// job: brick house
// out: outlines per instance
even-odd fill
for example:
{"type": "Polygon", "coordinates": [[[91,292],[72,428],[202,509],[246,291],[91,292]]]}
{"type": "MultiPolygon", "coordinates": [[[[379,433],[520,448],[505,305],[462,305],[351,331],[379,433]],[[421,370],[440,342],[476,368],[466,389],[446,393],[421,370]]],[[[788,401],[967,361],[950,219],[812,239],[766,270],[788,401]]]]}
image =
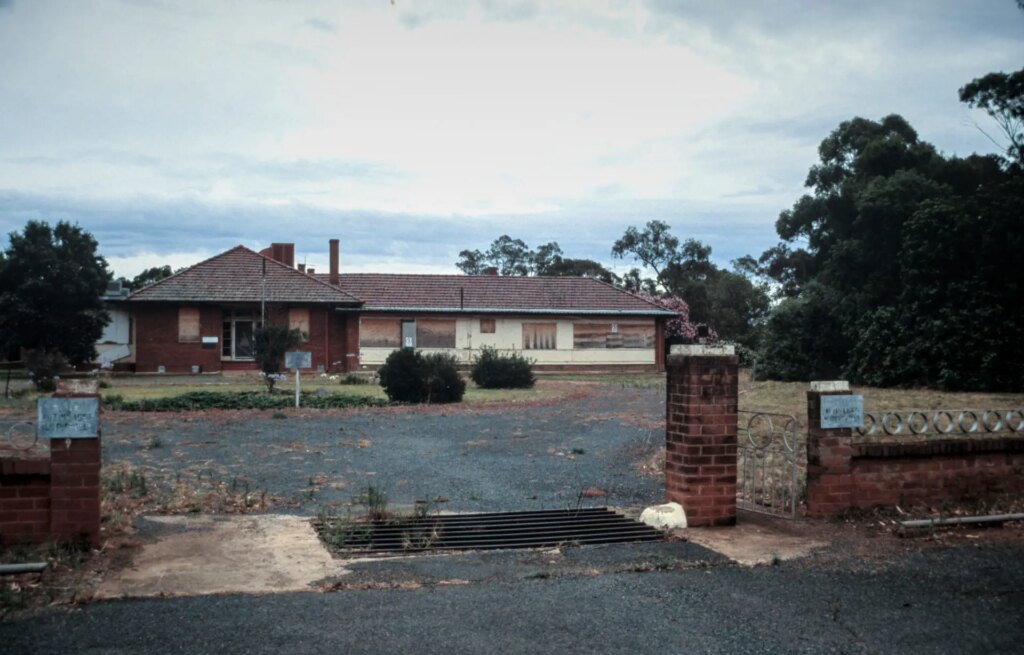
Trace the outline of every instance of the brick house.
{"type": "Polygon", "coordinates": [[[538,369],[566,370],[591,369],[664,370],[664,321],[673,314],[597,279],[566,277],[518,277],[400,274],[340,274],[338,268],[338,240],[330,240],[330,272],[318,274],[294,263],[294,244],[276,244],[258,253],[240,245],[130,295],[123,302],[131,317],[130,355],[116,363],[139,372],[179,373],[257,370],[253,355],[253,332],[262,320],[299,328],[307,338],[301,349],[311,351],[313,370],[339,372],[376,369],[392,350],[402,347],[449,352],[467,364],[483,345],[522,353],[534,360],[538,369]]]}

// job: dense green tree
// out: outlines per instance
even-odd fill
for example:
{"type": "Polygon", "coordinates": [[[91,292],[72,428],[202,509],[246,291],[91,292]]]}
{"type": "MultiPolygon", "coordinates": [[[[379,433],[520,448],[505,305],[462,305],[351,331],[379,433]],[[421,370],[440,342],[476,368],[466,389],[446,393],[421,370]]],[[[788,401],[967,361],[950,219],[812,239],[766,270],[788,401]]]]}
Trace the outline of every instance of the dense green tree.
{"type": "Polygon", "coordinates": [[[586,277],[600,280],[609,284],[616,284],[620,282],[617,276],[598,262],[590,259],[559,258],[544,270],[543,275],[561,277],[586,277]]]}
{"type": "Polygon", "coordinates": [[[696,239],[688,239],[682,242],[671,233],[669,225],[661,221],[649,221],[642,230],[630,226],[612,248],[613,256],[621,258],[632,256],[656,275],[653,279],[643,280],[635,268],[625,278],[626,289],[682,298],[689,307],[689,319],[695,323],[708,325],[723,339],[737,341],[749,346],[756,345],[759,327],[769,308],[769,297],[763,285],[756,284],[741,268],[736,272],[722,269],[711,260],[712,248],[696,239]]]}
{"type": "Polygon", "coordinates": [[[842,374],[856,382],[884,385],[932,385],[946,388],[1018,389],[1024,386],[1024,375],[1011,362],[1021,361],[1022,273],[1019,261],[1024,242],[1021,172],[992,156],[946,157],[921,139],[902,117],[891,115],[878,122],[860,118],[844,122],[823,141],[819,149],[820,161],[808,172],[807,185],[812,190],[780,215],[775,227],[783,241],[760,256],[759,270],[772,280],[779,297],[786,298],[768,321],[759,375],[789,379],[812,379],[842,374]]]}
{"type": "Polygon", "coordinates": [[[168,277],[172,275],[174,272],[169,264],[157,267],[152,267],[144,270],[130,281],[127,286],[130,290],[135,291],[168,277]]]}
{"type": "Polygon", "coordinates": [[[101,300],[111,276],[105,259],[97,253],[97,243],[91,235],[76,225],[62,221],[53,227],[44,222],[29,221],[22,232],[11,233],[9,246],[0,257],[0,335],[5,351],[25,350],[26,365],[40,389],[51,388],[54,377],[65,363],[75,366],[93,361],[96,356],[95,345],[109,319],[101,300]]]}
{"type": "Polygon", "coordinates": [[[1006,140],[1006,144],[999,144],[994,138],[989,137],[996,143],[1004,148],[1007,160],[1018,167],[1024,166],[1024,69],[1011,73],[990,73],[967,84],[959,92],[960,100],[972,107],[984,109],[993,119],[1006,140]]]}
{"type": "Polygon", "coordinates": [[[539,247],[530,253],[531,265],[531,269],[534,274],[546,276],[552,274],[552,268],[564,260],[562,257],[563,253],[557,242],[550,242],[539,247]]]}
{"type": "Polygon", "coordinates": [[[483,275],[488,268],[494,267],[499,275],[514,276],[538,275],[543,276],[573,276],[594,278],[610,283],[619,283],[618,279],[612,272],[594,260],[565,258],[558,242],[549,242],[532,251],[526,243],[519,239],[513,239],[507,235],[502,235],[492,243],[485,253],[478,250],[461,250],[456,266],[467,275],[483,275]]]}

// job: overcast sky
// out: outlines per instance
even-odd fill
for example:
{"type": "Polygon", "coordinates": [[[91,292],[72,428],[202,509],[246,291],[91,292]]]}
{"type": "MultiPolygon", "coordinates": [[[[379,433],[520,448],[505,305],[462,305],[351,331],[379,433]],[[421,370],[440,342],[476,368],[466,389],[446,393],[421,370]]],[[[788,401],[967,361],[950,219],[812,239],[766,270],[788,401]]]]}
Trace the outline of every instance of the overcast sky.
{"type": "Polygon", "coordinates": [[[569,256],[594,258],[626,271],[631,263],[611,260],[610,247],[627,226],[661,218],[680,236],[705,240],[721,263],[775,244],[774,220],[798,198],[821,139],[844,119],[902,113],[926,140],[948,153],[992,152],[995,148],[975,127],[988,119],[959,104],[956,90],[975,76],[1024,66],[1024,14],[1013,0],[838,2],[535,2],[527,0],[391,0],[343,1],[0,0],[0,229],[7,234],[33,218],[76,221],[94,234],[116,273],[130,276],[154,264],[187,265],[240,243],[257,249],[273,241],[295,241],[299,260],[324,268],[329,237],[341,238],[342,271],[453,272],[459,250],[485,247],[503,232],[535,246],[555,239],[569,256]]]}

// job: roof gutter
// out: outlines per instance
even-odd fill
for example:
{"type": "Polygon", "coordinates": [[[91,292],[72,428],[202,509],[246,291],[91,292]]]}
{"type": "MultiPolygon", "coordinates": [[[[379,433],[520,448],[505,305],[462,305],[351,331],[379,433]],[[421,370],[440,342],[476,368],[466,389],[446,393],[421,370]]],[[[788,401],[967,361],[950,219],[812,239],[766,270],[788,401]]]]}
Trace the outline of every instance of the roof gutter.
{"type": "Polygon", "coordinates": [[[357,308],[338,308],[334,311],[343,312],[359,311],[364,312],[393,313],[428,312],[433,313],[472,314],[532,314],[555,315],[600,315],[605,316],[612,315],[635,316],[676,316],[674,312],[656,309],[648,310],[589,310],[565,308],[561,309],[548,309],[467,307],[463,308],[455,307],[406,306],[392,307],[364,306],[357,308]]]}

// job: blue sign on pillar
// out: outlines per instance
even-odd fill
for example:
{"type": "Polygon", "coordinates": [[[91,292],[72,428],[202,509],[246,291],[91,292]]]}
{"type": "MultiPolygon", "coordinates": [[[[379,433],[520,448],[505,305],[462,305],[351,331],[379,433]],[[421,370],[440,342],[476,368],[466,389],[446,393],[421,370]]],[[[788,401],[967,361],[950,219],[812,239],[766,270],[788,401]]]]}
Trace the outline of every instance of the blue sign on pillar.
{"type": "Polygon", "coordinates": [[[99,398],[39,398],[37,406],[37,424],[39,437],[53,439],[94,438],[98,436],[98,420],[99,398]]]}
{"type": "Polygon", "coordinates": [[[820,427],[824,429],[847,428],[856,428],[864,425],[864,409],[863,396],[857,395],[822,395],[820,399],[820,427]]]}

